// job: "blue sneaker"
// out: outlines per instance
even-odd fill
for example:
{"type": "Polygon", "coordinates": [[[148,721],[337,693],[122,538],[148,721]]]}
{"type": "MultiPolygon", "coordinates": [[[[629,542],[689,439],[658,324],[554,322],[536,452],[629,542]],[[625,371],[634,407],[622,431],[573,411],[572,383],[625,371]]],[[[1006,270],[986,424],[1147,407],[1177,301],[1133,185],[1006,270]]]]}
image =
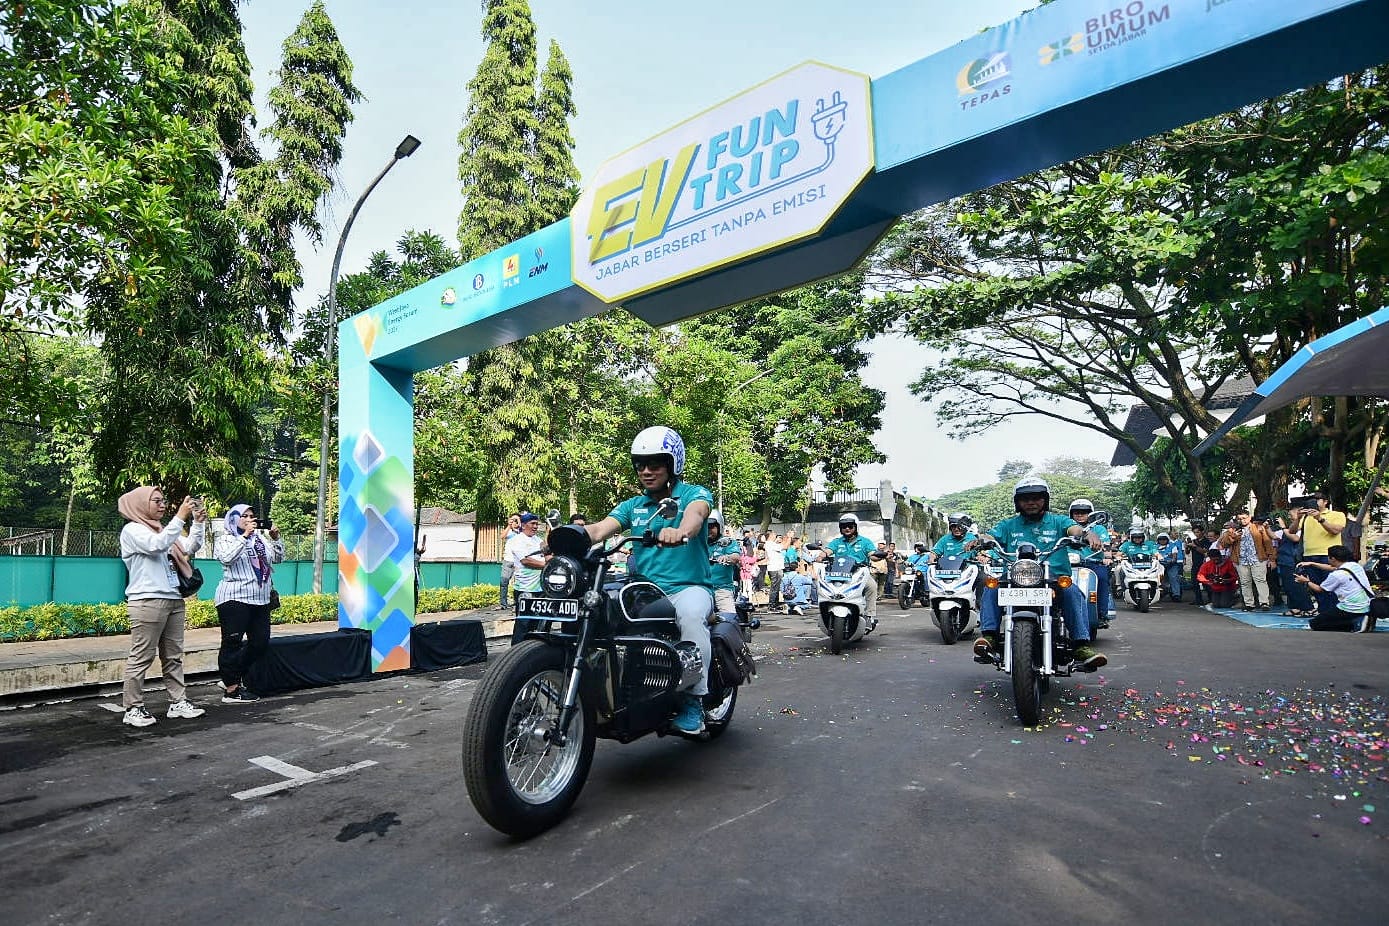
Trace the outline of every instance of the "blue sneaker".
{"type": "Polygon", "coordinates": [[[678,712],[672,721],[672,725],[681,733],[692,735],[696,735],[704,732],[704,713],[702,705],[702,699],[698,696],[686,693],[680,696],[680,704],[678,712]]]}

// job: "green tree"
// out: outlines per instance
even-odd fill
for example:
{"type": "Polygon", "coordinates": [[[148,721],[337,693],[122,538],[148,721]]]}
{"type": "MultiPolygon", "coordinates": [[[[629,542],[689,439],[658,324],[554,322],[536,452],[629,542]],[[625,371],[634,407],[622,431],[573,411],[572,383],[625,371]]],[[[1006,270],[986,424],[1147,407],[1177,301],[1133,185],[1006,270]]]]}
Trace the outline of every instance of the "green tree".
{"type": "MultiPolygon", "coordinates": [[[[1181,496],[1169,470],[1123,426],[1130,405],[1144,404],[1160,422],[1190,476],[1184,509],[1203,512],[1224,494],[1191,450],[1219,422],[1209,409],[1218,392],[1244,377],[1258,383],[1308,341],[1382,303],[1389,256],[1381,229],[1388,204],[1383,73],[1377,70],[1280,98],[986,190],[916,217],[901,227],[877,260],[888,293],[865,315],[867,332],[898,326],[951,355],[940,367],[925,371],[912,390],[936,404],[938,417],[965,435],[1017,415],[1036,415],[1089,428],[1128,445],[1166,494],[1181,496]]],[[[1276,500],[1299,419],[1310,414],[1332,445],[1330,471],[1340,472],[1336,450],[1366,425],[1358,402],[1310,402],[1270,416],[1264,426],[1229,442],[1230,461],[1263,500],[1276,500]]]]}
{"type": "Polygon", "coordinates": [[[176,188],[187,181],[207,154],[207,139],[169,105],[179,92],[180,73],[172,61],[146,53],[156,42],[154,18],[143,3],[37,1],[0,6],[0,166],[4,180],[0,185],[0,351],[13,351],[22,331],[77,331],[82,327],[82,294],[97,285],[122,292],[133,305],[149,302],[193,243],[176,188]]]}

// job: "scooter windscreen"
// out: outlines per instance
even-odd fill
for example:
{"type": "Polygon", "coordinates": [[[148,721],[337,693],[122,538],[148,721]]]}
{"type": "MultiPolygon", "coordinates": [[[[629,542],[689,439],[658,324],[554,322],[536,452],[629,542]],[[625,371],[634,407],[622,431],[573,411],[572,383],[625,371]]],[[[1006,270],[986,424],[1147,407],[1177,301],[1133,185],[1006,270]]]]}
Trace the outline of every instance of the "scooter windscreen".
{"type": "Polygon", "coordinates": [[[851,579],[855,570],[859,567],[858,561],[848,555],[839,555],[834,558],[825,572],[825,580],[833,582],[843,582],[851,579]]]}
{"type": "Polygon", "coordinates": [[[963,571],[967,563],[967,557],[962,555],[953,555],[949,556],[942,556],[936,564],[937,571],[943,573],[957,573],[963,571]]]}

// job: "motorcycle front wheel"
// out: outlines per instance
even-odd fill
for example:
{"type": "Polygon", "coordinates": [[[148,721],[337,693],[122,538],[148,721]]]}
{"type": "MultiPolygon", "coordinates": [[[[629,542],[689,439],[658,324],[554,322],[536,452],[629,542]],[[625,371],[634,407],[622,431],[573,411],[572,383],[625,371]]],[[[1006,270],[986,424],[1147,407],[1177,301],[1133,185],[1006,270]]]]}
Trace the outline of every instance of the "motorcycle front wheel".
{"type": "Polygon", "coordinates": [[[834,615],[831,619],[830,646],[831,652],[836,655],[840,654],[843,651],[846,634],[846,626],[847,620],[845,617],[834,615]]]}
{"type": "Polygon", "coordinates": [[[947,645],[953,645],[959,639],[960,617],[960,609],[954,608],[947,610],[943,610],[941,616],[939,624],[943,643],[947,645]]]}
{"type": "Polygon", "coordinates": [[[1148,613],[1150,608],[1151,600],[1151,593],[1146,589],[1137,589],[1134,593],[1134,604],[1138,611],[1142,613],[1148,613]]]}
{"type": "Polygon", "coordinates": [[[898,604],[900,610],[907,610],[911,607],[912,599],[905,584],[899,584],[898,595],[898,604]]]}
{"type": "Polygon", "coordinates": [[[1039,629],[1034,622],[1023,620],[1014,623],[1011,631],[1012,663],[1011,676],[1017,714],[1022,724],[1027,727],[1036,727],[1040,718],[1042,687],[1042,676],[1038,665],[1039,629]]]}
{"type": "Polygon", "coordinates": [[[464,724],[463,763],[467,790],[474,807],[488,824],[512,837],[527,838],[551,828],[567,814],[582,789],[591,766],[595,745],[595,724],[592,706],[580,695],[579,709],[571,721],[564,745],[555,743],[566,672],[563,649],[538,640],[527,640],[509,650],[484,676],[464,724]]]}

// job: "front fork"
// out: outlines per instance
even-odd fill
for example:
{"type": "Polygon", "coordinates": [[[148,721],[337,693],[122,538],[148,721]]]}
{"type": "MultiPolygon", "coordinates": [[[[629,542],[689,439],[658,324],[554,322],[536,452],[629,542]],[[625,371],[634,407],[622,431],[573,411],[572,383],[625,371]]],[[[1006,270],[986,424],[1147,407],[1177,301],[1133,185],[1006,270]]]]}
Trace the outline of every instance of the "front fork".
{"type": "MultiPolygon", "coordinates": [[[[1053,636],[1053,623],[1049,613],[1037,614],[1027,610],[1028,620],[1036,621],[1040,629],[1042,656],[1041,674],[1048,676],[1055,674],[1052,640],[1053,636]]],[[[1005,673],[1011,674],[1013,669],[1013,650],[1011,644],[1012,630],[1014,622],[1012,606],[1006,606],[1003,610],[1001,624],[1003,644],[1002,668],[1005,673]]]]}
{"type": "Polygon", "coordinates": [[[574,647],[572,660],[567,671],[565,689],[555,730],[552,739],[556,746],[563,747],[567,741],[568,728],[578,708],[579,692],[582,680],[583,661],[592,633],[592,620],[580,622],[578,637],[574,647]]]}

